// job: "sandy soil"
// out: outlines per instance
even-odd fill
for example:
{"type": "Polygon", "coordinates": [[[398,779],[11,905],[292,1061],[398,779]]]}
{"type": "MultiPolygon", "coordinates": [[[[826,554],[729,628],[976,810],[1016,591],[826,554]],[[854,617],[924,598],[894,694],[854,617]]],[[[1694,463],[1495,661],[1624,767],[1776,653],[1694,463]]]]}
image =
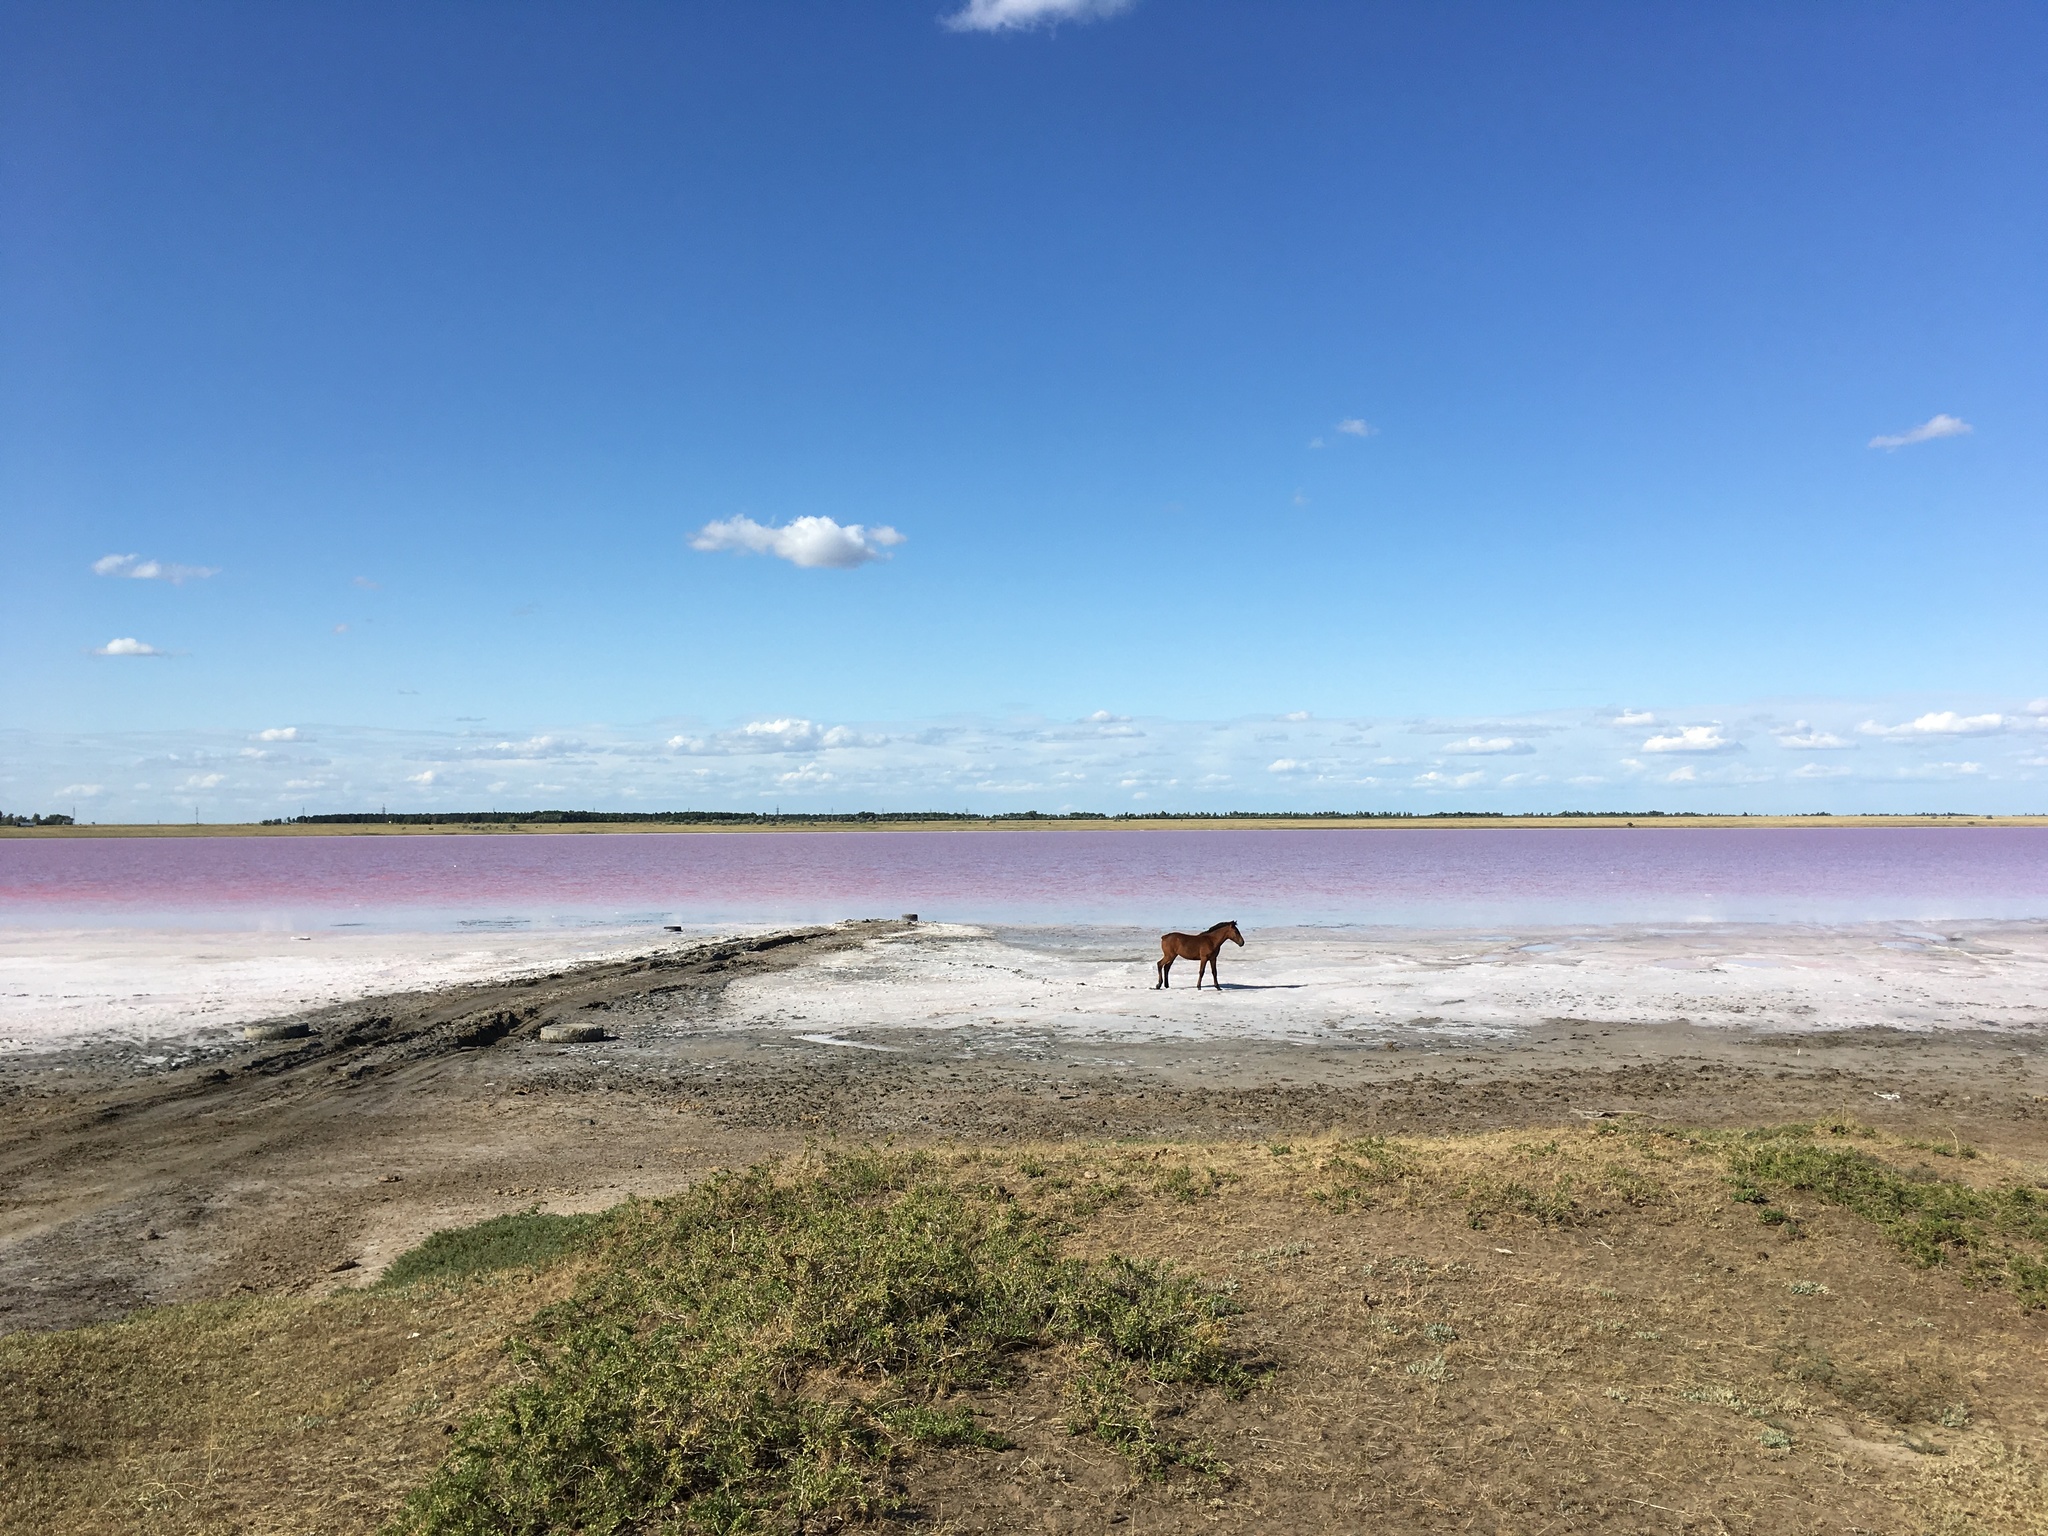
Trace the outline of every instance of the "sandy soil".
{"type": "Polygon", "coordinates": [[[1714,1024],[1676,1022],[1734,987],[1796,985],[1800,971],[1721,964],[1758,954],[1755,935],[1722,935],[1712,956],[1673,940],[1683,1014],[1544,1013],[1548,973],[1600,964],[1598,949],[1514,950],[1457,972],[1396,955],[1387,984],[1413,994],[1366,1027],[1303,1026],[1233,951],[1225,974],[1245,992],[1153,994],[1132,982],[1115,946],[1022,949],[997,937],[886,922],[671,946],[546,973],[339,1003],[302,1012],[308,1039],[250,1045],[212,1027],[171,1053],[120,1041],[0,1058],[0,1331],[75,1326],[149,1303],[253,1293],[291,1295],[365,1281],[429,1231],[520,1208],[591,1209],[833,1136],[979,1144],[1127,1138],[1245,1141],[1316,1131],[1456,1131],[1572,1125],[1627,1112],[1710,1126],[1846,1112],[1901,1135],[1963,1139],[2038,1167],[2048,1115],[2048,1040],[2020,995],[2037,974],[2039,928],[1870,939],[1871,965],[1920,967],[1926,993],[1953,966],[1968,983],[1934,1029],[1904,981],[1835,1008],[1820,1027],[1788,1032],[1771,1018],[1723,1008],[1714,1024]],[[1460,1021],[1427,995],[1449,973],[1462,994],[1494,981],[1487,1014],[1460,1021]],[[612,1038],[585,1046],[541,1043],[543,1024],[598,1021],[612,1038]],[[1075,997],[1124,966],[1118,997],[1075,1025],[1075,997]],[[984,1008],[993,953],[1030,973],[1002,984],[1015,1007],[984,1008]],[[2025,980],[2000,1009],[1978,1009],[1986,975],[2025,980]],[[1220,1030],[1218,1010],[1243,1008],[1243,1026],[1220,1030]]]}

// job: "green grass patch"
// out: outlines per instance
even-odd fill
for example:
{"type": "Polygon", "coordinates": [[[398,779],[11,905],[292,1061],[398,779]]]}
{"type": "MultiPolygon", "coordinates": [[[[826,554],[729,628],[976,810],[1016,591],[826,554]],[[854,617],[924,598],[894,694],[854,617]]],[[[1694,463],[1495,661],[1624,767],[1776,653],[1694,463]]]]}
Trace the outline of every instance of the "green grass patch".
{"type": "Polygon", "coordinates": [[[1418,1162],[1408,1150],[1378,1135],[1338,1144],[1317,1166],[1318,1182],[1306,1191],[1311,1199],[1337,1212],[1371,1208],[1381,1191],[1418,1172],[1418,1162]]]}
{"type": "Polygon", "coordinates": [[[438,1474],[413,1496],[393,1529],[416,1536],[535,1536],[545,1532],[737,1532],[818,1528],[820,1523],[888,1512],[897,1502],[889,1466],[918,1447],[994,1446],[1002,1441],[951,1396],[1013,1382],[1025,1354],[1070,1345],[1084,1385],[1069,1393],[1069,1427],[1114,1446],[1144,1471],[1215,1470],[1212,1458],[1161,1433],[1143,1384],[1244,1389],[1251,1379],[1226,1340],[1227,1296],[1165,1266],[1063,1257],[1056,1228],[991,1187],[955,1187],[918,1157],[838,1156],[794,1179],[762,1169],[718,1176],[674,1200],[628,1203],[593,1240],[579,1289],[510,1342],[525,1378],[463,1427],[438,1474]]]}
{"type": "Polygon", "coordinates": [[[1771,1199],[1792,1191],[1869,1219],[1907,1258],[1924,1267],[1954,1263],[1975,1283],[2005,1286],[2030,1309],[2048,1307],[2048,1193],[2014,1181],[1988,1188],[1903,1171],[1862,1150],[1818,1141],[1812,1127],[1796,1125],[1749,1133],[1737,1138],[1727,1152],[1734,1197],[1762,1206],[1761,1218],[1783,1224],[1792,1218],[1771,1199]]]}
{"type": "Polygon", "coordinates": [[[487,1220],[472,1226],[437,1232],[396,1259],[379,1279],[379,1286],[400,1286],[423,1280],[460,1280],[479,1273],[521,1267],[538,1268],[561,1258],[602,1223],[602,1215],[552,1215],[530,1210],[487,1220]]]}

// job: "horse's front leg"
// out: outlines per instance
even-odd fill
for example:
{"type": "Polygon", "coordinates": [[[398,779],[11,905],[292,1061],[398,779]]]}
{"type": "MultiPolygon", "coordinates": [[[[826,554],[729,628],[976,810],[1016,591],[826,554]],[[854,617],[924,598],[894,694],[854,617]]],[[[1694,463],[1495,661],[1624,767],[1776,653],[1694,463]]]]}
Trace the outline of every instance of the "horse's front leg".
{"type": "Polygon", "coordinates": [[[1215,990],[1221,990],[1220,975],[1220,949],[1218,955],[1212,958],[1210,962],[1210,979],[1215,990]]]}

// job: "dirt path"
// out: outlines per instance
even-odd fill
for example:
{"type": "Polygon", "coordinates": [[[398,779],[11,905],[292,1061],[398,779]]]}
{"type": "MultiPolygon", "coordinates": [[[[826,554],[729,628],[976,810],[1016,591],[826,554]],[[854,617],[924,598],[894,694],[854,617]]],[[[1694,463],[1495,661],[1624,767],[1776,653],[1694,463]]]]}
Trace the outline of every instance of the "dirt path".
{"type": "Polygon", "coordinates": [[[1248,1140],[1315,1130],[1456,1131],[1582,1123],[1598,1115],[1644,1114],[1697,1124],[1752,1123],[1846,1112],[1901,1135],[1962,1140],[2035,1162],[2048,1150],[2048,1039],[2008,1033],[1921,1035],[1885,1030],[1797,1038],[1731,1030],[1543,1022],[1507,1043],[1447,1046],[1423,1033],[1400,1049],[1225,1041],[1098,1044],[1018,1029],[890,1030],[887,1042],[736,1027],[722,1018],[721,993],[732,979],[807,964],[904,926],[869,922],[669,949],[520,982],[376,999],[301,1015],[306,1039],[208,1046],[179,1067],[143,1062],[136,1048],[112,1047],[0,1063],[0,1331],[76,1326],[148,1304],[248,1292],[299,1292],[367,1278],[430,1231],[533,1205],[566,1212],[675,1189],[715,1166],[743,1164],[818,1138],[1035,1142],[1077,1138],[1248,1140]],[[591,1045],[543,1044],[543,1024],[600,1021],[611,1038],[591,1045]]]}

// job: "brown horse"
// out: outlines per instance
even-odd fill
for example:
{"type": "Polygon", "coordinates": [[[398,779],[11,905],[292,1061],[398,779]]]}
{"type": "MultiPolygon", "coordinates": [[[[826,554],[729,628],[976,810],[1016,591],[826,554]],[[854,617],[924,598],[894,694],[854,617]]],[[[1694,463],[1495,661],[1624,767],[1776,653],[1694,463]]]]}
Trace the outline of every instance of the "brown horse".
{"type": "Polygon", "coordinates": [[[1163,935],[1161,941],[1162,958],[1156,964],[1157,981],[1154,990],[1168,987],[1171,966],[1176,958],[1194,958],[1198,960],[1197,987],[1199,991],[1205,970],[1217,990],[1221,990],[1220,975],[1217,970],[1217,958],[1225,940],[1233,941],[1242,947],[1245,942],[1234,920],[1216,924],[1197,936],[1174,931],[1163,935]]]}

